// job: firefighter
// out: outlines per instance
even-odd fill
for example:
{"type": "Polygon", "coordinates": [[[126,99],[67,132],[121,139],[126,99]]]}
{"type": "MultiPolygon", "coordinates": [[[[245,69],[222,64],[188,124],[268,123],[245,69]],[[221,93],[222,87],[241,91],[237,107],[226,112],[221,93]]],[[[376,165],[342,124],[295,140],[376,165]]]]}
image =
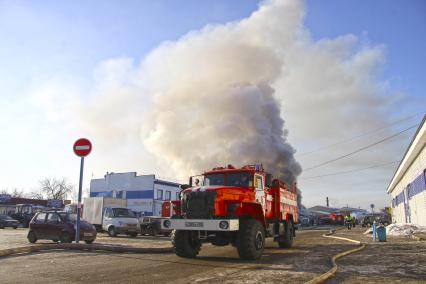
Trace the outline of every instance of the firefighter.
{"type": "Polygon", "coordinates": [[[195,186],[198,186],[196,187],[200,186],[199,183],[200,185],[200,181],[197,177],[195,180],[195,186]]]}
{"type": "Polygon", "coordinates": [[[351,218],[350,214],[348,214],[344,217],[345,223],[346,227],[347,225],[348,230],[351,230],[352,226],[352,216],[351,218]]]}

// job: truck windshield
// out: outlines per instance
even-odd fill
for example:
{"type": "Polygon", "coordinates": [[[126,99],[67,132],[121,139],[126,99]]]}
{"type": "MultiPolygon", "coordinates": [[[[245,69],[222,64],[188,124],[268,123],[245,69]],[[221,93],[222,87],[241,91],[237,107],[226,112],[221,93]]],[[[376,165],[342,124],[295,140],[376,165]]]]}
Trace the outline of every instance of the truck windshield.
{"type": "Polygon", "coordinates": [[[113,216],[116,217],[135,217],[134,213],[129,209],[123,208],[113,208],[113,216]]]}
{"type": "Polygon", "coordinates": [[[253,178],[252,174],[248,173],[242,173],[217,174],[213,174],[205,175],[204,181],[203,185],[207,186],[218,185],[232,186],[243,187],[252,187],[253,185],[253,178]]]}

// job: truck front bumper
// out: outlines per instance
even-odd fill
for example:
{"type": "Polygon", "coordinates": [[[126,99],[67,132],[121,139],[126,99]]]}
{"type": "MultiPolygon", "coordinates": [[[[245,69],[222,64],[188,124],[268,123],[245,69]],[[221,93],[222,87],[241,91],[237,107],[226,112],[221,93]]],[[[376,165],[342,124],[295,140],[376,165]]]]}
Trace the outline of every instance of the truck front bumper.
{"type": "Polygon", "coordinates": [[[213,219],[215,220],[209,219],[165,219],[161,221],[161,228],[164,229],[186,230],[201,231],[239,231],[239,219],[213,219]]]}

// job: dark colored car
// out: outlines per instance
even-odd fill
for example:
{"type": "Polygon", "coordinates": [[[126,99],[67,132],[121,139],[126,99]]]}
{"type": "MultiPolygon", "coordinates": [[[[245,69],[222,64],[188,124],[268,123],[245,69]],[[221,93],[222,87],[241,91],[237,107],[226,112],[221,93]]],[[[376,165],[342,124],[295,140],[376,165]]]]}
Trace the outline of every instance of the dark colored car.
{"type": "MultiPolygon", "coordinates": [[[[56,242],[60,241],[62,243],[70,243],[75,240],[76,215],[63,211],[44,211],[36,214],[29,224],[29,232],[27,237],[30,243],[34,243],[40,239],[47,239],[56,242]]],[[[80,240],[84,240],[87,244],[91,244],[96,239],[97,233],[95,227],[91,224],[81,219],[80,226],[80,240]]]]}
{"type": "Polygon", "coordinates": [[[141,229],[141,235],[150,235],[155,236],[160,234],[165,236],[169,236],[170,235],[172,230],[168,229],[161,229],[161,220],[165,218],[151,217],[144,217],[142,218],[141,229]]]}
{"type": "Polygon", "coordinates": [[[11,227],[14,229],[15,229],[20,225],[19,221],[18,221],[7,215],[1,214],[0,215],[0,229],[2,229],[6,227],[11,227]]]}
{"type": "Polygon", "coordinates": [[[28,228],[29,227],[29,223],[37,212],[44,210],[48,210],[44,206],[28,204],[17,204],[15,209],[15,213],[12,214],[11,217],[19,221],[22,226],[26,228],[28,228]]]}
{"type": "Polygon", "coordinates": [[[374,221],[379,225],[379,224],[383,224],[385,226],[391,224],[391,219],[388,215],[384,215],[380,214],[382,215],[368,215],[363,218],[361,223],[362,227],[370,227],[372,226],[374,221]]]}

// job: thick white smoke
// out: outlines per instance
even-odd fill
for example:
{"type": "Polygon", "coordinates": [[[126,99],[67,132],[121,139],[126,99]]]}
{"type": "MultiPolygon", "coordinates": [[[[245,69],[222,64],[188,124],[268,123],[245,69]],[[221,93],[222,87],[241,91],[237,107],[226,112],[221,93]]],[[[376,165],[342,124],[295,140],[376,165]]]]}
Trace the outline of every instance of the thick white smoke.
{"type": "Polygon", "coordinates": [[[285,140],[279,104],[273,94],[273,90],[266,84],[250,85],[235,85],[223,86],[219,81],[215,88],[205,89],[200,84],[198,88],[181,93],[176,92],[158,99],[155,106],[153,115],[154,127],[145,141],[149,150],[156,154],[159,159],[164,158],[175,171],[183,175],[220,165],[233,164],[240,165],[244,164],[263,163],[269,171],[282,178],[290,184],[295,181],[296,176],[301,172],[300,166],[293,157],[294,149],[285,140]]]}
{"type": "Polygon", "coordinates": [[[293,156],[295,151],[286,141],[287,132],[285,132],[279,104],[270,85],[280,76],[283,65],[281,54],[275,47],[267,42],[273,40],[271,33],[280,41],[292,36],[288,29],[294,30],[294,27],[282,28],[286,18],[292,14],[292,4],[277,1],[263,7],[249,18],[241,22],[226,25],[208,27],[201,31],[192,33],[176,42],[163,45],[150,55],[143,66],[143,74],[153,80],[153,91],[158,94],[155,98],[150,119],[151,123],[145,141],[148,150],[166,163],[181,176],[185,176],[220,165],[233,164],[240,165],[244,164],[261,163],[271,172],[290,183],[294,182],[302,169],[293,156]],[[273,6],[279,10],[274,12],[273,6]]]}

